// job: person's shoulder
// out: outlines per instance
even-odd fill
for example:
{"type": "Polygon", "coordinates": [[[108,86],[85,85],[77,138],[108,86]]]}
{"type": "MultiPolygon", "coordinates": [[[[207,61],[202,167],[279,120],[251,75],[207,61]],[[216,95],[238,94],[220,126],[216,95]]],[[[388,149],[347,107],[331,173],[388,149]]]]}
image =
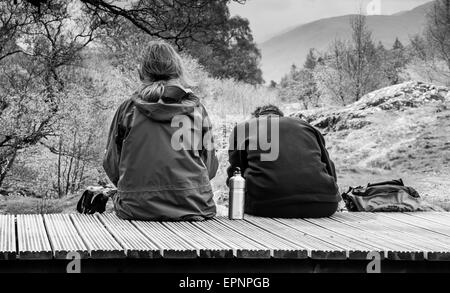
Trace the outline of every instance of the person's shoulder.
{"type": "Polygon", "coordinates": [[[308,129],[315,131],[319,131],[316,128],[306,121],[301,118],[295,117],[281,117],[280,120],[280,124],[290,125],[298,127],[300,127],[308,129]]]}
{"type": "Polygon", "coordinates": [[[123,101],[119,106],[116,111],[116,114],[119,120],[120,121],[124,120],[128,113],[129,114],[133,112],[135,100],[137,96],[135,93],[133,96],[123,101]]]}
{"type": "Polygon", "coordinates": [[[287,123],[292,123],[306,125],[310,125],[310,124],[301,118],[297,117],[288,116],[282,117],[279,119],[287,123]]]}
{"type": "Polygon", "coordinates": [[[131,97],[125,100],[119,105],[118,109],[119,111],[123,111],[127,109],[128,109],[134,105],[134,101],[137,99],[137,95],[135,94],[134,93],[131,97]]]}

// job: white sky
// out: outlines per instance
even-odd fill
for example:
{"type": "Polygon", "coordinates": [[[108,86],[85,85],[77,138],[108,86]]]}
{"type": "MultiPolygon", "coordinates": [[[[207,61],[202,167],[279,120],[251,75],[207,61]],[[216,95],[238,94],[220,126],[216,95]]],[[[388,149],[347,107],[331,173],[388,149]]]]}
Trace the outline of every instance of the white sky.
{"type": "Polygon", "coordinates": [[[368,5],[371,1],[379,1],[381,10],[381,14],[391,14],[410,9],[430,1],[431,0],[247,0],[247,3],[243,5],[232,2],[229,7],[232,15],[239,15],[248,19],[255,38],[257,42],[261,42],[280,32],[298,25],[306,23],[323,18],[356,13],[360,11],[365,12],[368,5]]]}

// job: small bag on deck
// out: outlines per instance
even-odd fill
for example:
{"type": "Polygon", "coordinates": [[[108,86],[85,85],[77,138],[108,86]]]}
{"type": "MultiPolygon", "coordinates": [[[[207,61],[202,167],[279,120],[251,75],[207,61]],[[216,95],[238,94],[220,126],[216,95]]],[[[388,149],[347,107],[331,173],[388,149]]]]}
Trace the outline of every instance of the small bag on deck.
{"type": "Polygon", "coordinates": [[[342,194],[342,197],[348,210],[350,211],[363,212],[411,212],[420,210],[422,203],[421,199],[417,191],[411,187],[405,186],[402,180],[398,180],[386,181],[373,184],[369,184],[365,187],[360,186],[356,187],[350,187],[348,191],[342,194]]]}
{"type": "Polygon", "coordinates": [[[84,191],[77,204],[77,211],[82,214],[86,214],[103,213],[106,209],[106,205],[109,199],[116,191],[115,189],[102,187],[94,187],[90,186],[84,191]]]}

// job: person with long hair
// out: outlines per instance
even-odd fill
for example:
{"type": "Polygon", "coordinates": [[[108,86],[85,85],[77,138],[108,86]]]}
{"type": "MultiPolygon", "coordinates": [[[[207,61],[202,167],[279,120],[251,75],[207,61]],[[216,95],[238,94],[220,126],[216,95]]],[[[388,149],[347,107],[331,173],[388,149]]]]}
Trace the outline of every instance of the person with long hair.
{"type": "Polygon", "coordinates": [[[210,120],[204,106],[188,87],[188,82],[181,58],[172,46],[163,41],[152,41],[144,53],[139,70],[141,85],[134,95],[120,106],[115,115],[111,125],[103,167],[112,183],[117,187],[117,192],[113,197],[115,212],[122,219],[139,220],[178,221],[182,220],[195,221],[208,219],[215,216],[216,210],[210,181],[217,173],[218,163],[212,140],[210,120]]]}

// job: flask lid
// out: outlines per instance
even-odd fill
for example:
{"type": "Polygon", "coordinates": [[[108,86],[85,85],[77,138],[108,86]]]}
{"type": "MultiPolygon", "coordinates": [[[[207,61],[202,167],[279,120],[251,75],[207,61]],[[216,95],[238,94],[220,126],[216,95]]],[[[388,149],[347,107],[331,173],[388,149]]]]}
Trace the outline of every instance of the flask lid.
{"type": "Polygon", "coordinates": [[[234,172],[234,175],[240,175],[241,173],[241,169],[238,167],[237,166],[234,172]]]}

